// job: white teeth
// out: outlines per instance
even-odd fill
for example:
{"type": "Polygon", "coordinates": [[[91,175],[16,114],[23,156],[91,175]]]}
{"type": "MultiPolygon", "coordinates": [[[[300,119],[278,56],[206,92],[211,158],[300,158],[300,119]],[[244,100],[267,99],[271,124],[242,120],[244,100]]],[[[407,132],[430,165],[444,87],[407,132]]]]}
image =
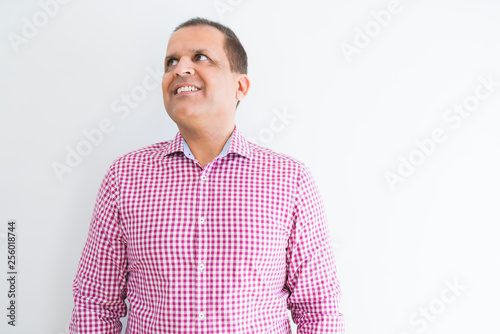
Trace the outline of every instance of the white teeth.
{"type": "Polygon", "coordinates": [[[199,89],[193,86],[184,86],[177,89],[177,94],[181,92],[188,91],[195,91],[199,90],[199,89]]]}

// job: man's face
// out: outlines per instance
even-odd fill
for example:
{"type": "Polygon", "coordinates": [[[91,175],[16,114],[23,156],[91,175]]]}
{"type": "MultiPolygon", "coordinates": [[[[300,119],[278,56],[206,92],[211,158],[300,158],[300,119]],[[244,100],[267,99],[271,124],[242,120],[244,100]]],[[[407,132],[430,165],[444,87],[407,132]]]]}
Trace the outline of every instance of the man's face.
{"type": "Polygon", "coordinates": [[[224,50],[225,35],[211,26],[195,26],[182,28],[173,34],[169,40],[165,62],[165,73],[163,77],[162,86],[164,104],[167,112],[174,122],[185,124],[197,123],[206,124],[233,116],[238,98],[242,98],[239,88],[240,84],[239,80],[242,75],[231,72],[230,65],[224,50]]]}

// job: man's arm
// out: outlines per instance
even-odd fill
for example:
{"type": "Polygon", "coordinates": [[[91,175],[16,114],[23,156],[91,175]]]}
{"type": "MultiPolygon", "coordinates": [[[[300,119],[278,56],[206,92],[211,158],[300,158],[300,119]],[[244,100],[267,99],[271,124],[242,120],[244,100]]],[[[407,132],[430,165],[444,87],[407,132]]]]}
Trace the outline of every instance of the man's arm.
{"type": "Polygon", "coordinates": [[[127,308],[124,300],[126,296],[126,246],[120,224],[120,220],[117,202],[119,194],[112,168],[109,169],[101,184],[91,222],[88,237],[81,256],[76,277],[73,282],[74,307],[69,328],[71,333],[114,334],[120,334],[122,327],[120,318],[126,316],[127,308]]]}
{"type": "Polygon", "coordinates": [[[324,205],[316,184],[308,167],[304,166],[298,182],[298,188],[297,199],[294,214],[295,224],[290,236],[287,254],[287,278],[286,285],[291,293],[288,299],[288,307],[291,311],[293,322],[298,325],[297,334],[334,333],[339,334],[344,333],[344,318],[339,309],[339,302],[342,294],[336,274],[336,269],[331,239],[327,229],[324,205]]]}

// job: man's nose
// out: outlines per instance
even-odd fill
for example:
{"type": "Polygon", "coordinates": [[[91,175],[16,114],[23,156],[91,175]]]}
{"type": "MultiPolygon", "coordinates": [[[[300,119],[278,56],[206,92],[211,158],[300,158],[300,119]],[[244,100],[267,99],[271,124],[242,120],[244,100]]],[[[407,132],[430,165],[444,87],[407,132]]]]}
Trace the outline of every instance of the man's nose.
{"type": "Polygon", "coordinates": [[[191,60],[186,58],[187,57],[182,57],[179,61],[176,67],[176,75],[180,76],[187,75],[193,75],[194,73],[194,68],[193,64],[191,60]]]}

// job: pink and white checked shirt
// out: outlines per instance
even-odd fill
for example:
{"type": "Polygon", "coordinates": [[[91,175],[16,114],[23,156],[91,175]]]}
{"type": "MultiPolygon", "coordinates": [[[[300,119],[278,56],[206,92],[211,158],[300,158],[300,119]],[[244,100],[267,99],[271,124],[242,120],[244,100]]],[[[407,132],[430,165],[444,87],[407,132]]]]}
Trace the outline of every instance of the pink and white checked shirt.
{"type": "Polygon", "coordinates": [[[336,273],[332,244],[327,228],[323,202],[309,168],[298,160],[247,141],[236,127],[220,155],[203,168],[190,153],[179,131],[173,140],[152,145],[130,153],[114,161],[101,184],[88,235],[73,284],[74,305],[69,333],[120,333],[122,328],[120,318],[127,315],[126,297],[130,304],[126,334],[171,333],[290,334],[291,330],[287,307],[298,327],[298,333],[344,333],[344,319],[339,310],[340,288],[336,273]]]}

